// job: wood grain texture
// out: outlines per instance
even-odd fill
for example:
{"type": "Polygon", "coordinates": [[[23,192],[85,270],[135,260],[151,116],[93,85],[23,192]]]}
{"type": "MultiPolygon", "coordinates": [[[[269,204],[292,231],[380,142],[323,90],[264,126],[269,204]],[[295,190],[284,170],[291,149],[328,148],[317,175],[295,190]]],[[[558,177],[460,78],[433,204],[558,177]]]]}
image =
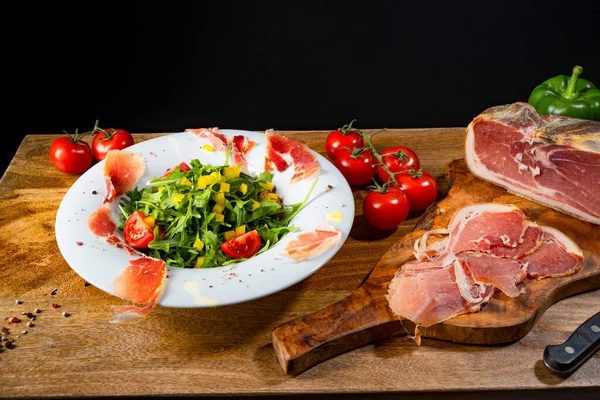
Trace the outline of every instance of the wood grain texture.
{"type": "MultiPolygon", "coordinates": [[[[0,182],[0,325],[10,330],[9,336],[15,339],[13,349],[0,348],[0,398],[65,398],[135,396],[240,396],[312,394],[341,394],[349,398],[379,394],[404,395],[466,392],[475,393],[541,392],[546,397],[573,389],[589,392],[599,388],[600,356],[596,355],[566,380],[555,377],[545,369],[541,360],[544,346],[564,341],[573,329],[596,312],[600,303],[600,291],[596,290],[564,299],[548,309],[527,335],[515,343],[495,346],[472,346],[425,338],[420,347],[400,336],[390,336],[323,362],[294,377],[282,372],[271,341],[272,330],[285,322],[313,313],[347,297],[360,288],[382,255],[415,227],[422,214],[414,213],[393,233],[382,234],[369,228],[360,214],[366,189],[355,189],[356,216],[350,237],[336,256],[309,278],[281,292],[246,303],[217,308],[188,310],[157,307],[147,318],[131,324],[116,325],[107,323],[111,317],[110,306],[123,304],[121,300],[92,286],[86,286],[60,255],[54,236],[56,212],[63,196],[78,177],[65,175],[55,170],[48,159],[48,146],[59,135],[28,135],[23,141],[0,182]],[[29,311],[36,307],[42,310],[31,329],[22,323],[8,325],[6,317],[29,311]],[[61,311],[69,311],[70,317],[62,317],[61,311]],[[52,309],[52,303],[60,304],[60,308],[52,309]]],[[[380,148],[401,144],[413,147],[419,155],[425,168],[443,183],[444,167],[452,160],[463,156],[464,127],[437,129],[391,130],[377,135],[374,143],[380,148]]],[[[323,144],[327,133],[323,131],[280,132],[304,140],[314,149],[325,156],[323,144]]],[[[164,134],[134,134],[137,143],[164,134]]]]}
{"type": "Polygon", "coordinates": [[[383,255],[366,281],[358,290],[335,304],[311,314],[285,323],[275,328],[273,332],[273,341],[281,366],[286,373],[296,374],[324,360],[346,351],[389,336],[413,334],[416,326],[410,320],[401,320],[393,314],[385,297],[394,274],[406,262],[414,259],[413,248],[415,241],[430,229],[446,228],[457,211],[466,206],[478,203],[493,202],[503,204],[514,204],[523,210],[529,220],[561,230],[578,244],[584,252],[584,264],[579,272],[569,277],[526,281],[523,285],[524,293],[516,298],[510,298],[500,292],[496,293],[480,312],[461,315],[439,324],[420,328],[422,336],[462,343],[491,345],[515,341],[527,334],[545,310],[556,302],[568,296],[594,289],[600,288],[600,226],[585,222],[508,193],[502,188],[479,179],[470,173],[463,159],[457,159],[448,164],[445,175],[452,184],[447,196],[429,209],[416,226],[414,231],[403,237],[383,255]]]}

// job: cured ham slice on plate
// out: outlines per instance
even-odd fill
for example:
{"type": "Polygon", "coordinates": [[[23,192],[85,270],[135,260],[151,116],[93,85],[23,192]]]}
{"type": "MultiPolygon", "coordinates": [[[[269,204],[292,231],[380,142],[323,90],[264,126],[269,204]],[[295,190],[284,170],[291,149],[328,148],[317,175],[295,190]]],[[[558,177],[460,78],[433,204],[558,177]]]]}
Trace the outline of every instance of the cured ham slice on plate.
{"type": "Polygon", "coordinates": [[[106,194],[103,201],[105,203],[113,201],[117,197],[134,188],[145,171],[145,163],[142,157],[137,154],[123,150],[109,150],[106,155],[103,171],[106,187],[106,194]]]}
{"type": "Polygon", "coordinates": [[[88,227],[93,234],[100,237],[109,237],[116,232],[116,225],[113,221],[110,216],[110,211],[106,205],[102,204],[99,208],[93,211],[89,216],[87,221],[88,227]]]}
{"type": "Polygon", "coordinates": [[[290,138],[275,133],[273,129],[270,129],[265,132],[266,145],[265,166],[265,171],[276,171],[283,172],[293,165],[294,171],[289,183],[294,183],[311,177],[320,173],[320,165],[317,159],[308,146],[302,141],[298,139],[290,138]]]}
{"type": "Polygon", "coordinates": [[[129,265],[125,269],[114,281],[114,291],[116,295],[130,301],[135,304],[113,307],[114,314],[112,322],[118,322],[143,317],[150,313],[156,305],[162,293],[166,276],[166,263],[162,260],[150,257],[141,257],[129,261],[129,265]]]}
{"type": "Polygon", "coordinates": [[[248,164],[245,158],[246,154],[255,146],[255,142],[250,140],[244,135],[235,135],[235,136],[228,138],[228,142],[231,146],[231,151],[234,165],[239,165],[241,172],[248,173],[248,164]]]}
{"type": "Polygon", "coordinates": [[[482,203],[464,208],[455,213],[447,228],[428,231],[415,242],[415,260],[409,261],[399,268],[389,286],[386,298],[393,313],[425,327],[442,322],[450,318],[482,309],[496,291],[500,291],[510,297],[518,297],[523,291],[522,285],[529,278],[540,279],[572,275],[580,269],[583,263],[583,254],[578,245],[558,230],[529,221],[521,210],[515,206],[492,203],[482,203]],[[428,243],[429,237],[438,237],[437,243],[428,243]]]}
{"type": "Polygon", "coordinates": [[[227,139],[224,135],[220,133],[220,129],[218,127],[214,127],[210,128],[189,128],[184,130],[199,137],[205,137],[210,141],[212,145],[217,151],[221,151],[226,150],[227,146],[227,139]]]}
{"type": "Polygon", "coordinates": [[[341,232],[331,225],[324,223],[320,223],[313,231],[305,231],[300,233],[288,243],[284,249],[284,255],[289,258],[298,261],[314,257],[332,248],[338,243],[342,236],[341,232]]]}

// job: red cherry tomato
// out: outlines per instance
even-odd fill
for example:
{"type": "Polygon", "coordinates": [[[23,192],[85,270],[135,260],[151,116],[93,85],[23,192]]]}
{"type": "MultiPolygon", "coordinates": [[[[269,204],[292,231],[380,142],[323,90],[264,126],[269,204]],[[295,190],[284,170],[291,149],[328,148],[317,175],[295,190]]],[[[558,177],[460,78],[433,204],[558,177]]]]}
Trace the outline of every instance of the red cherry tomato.
{"type": "MultiPolygon", "coordinates": [[[[135,248],[147,248],[149,243],[154,239],[154,219],[146,216],[142,211],[136,211],[129,216],[124,225],[123,232],[124,230],[124,236],[126,243],[135,248]]],[[[159,225],[159,237],[163,237],[164,233],[159,225]]]]}
{"type": "Polygon", "coordinates": [[[233,238],[221,244],[221,248],[224,253],[234,259],[243,258],[249,258],[258,252],[261,246],[261,239],[259,233],[255,230],[253,230],[233,238]]]}
{"type": "Polygon", "coordinates": [[[109,150],[122,150],[134,144],[134,140],[132,136],[128,131],[121,129],[108,128],[101,131],[96,132],[92,141],[92,147],[94,158],[98,161],[103,160],[109,150]]]}
{"type": "Polygon", "coordinates": [[[52,163],[56,169],[64,173],[71,174],[80,174],[87,170],[91,165],[93,161],[92,151],[87,143],[81,140],[76,135],[72,138],[69,136],[63,136],[58,138],[52,142],[49,151],[50,158],[52,163]]]}
{"type": "Polygon", "coordinates": [[[356,186],[360,186],[370,183],[376,172],[376,161],[372,154],[369,150],[362,150],[356,149],[350,150],[346,148],[340,148],[334,160],[334,164],[346,179],[350,185],[356,186]]]}
{"type": "Polygon", "coordinates": [[[368,223],[377,229],[382,230],[390,230],[395,228],[401,224],[407,217],[409,212],[409,202],[404,193],[396,188],[388,188],[386,192],[374,191],[370,191],[364,199],[362,208],[363,214],[368,223]]]}
{"type": "Polygon", "coordinates": [[[430,206],[436,199],[438,192],[438,186],[436,181],[430,173],[422,171],[421,176],[413,178],[410,174],[398,174],[395,176],[400,186],[392,185],[398,188],[407,196],[410,206],[410,210],[423,210],[430,206]]]}
{"type": "MultiPolygon", "coordinates": [[[[402,146],[398,146],[383,150],[381,153],[383,164],[393,173],[405,171],[413,169],[417,172],[420,168],[420,161],[416,153],[410,148],[402,146]]],[[[385,169],[381,166],[377,166],[377,174],[382,183],[386,183],[389,179],[389,175],[385,169]]]]}
{"type": "Polygon", "coordinates": [[[339,149],[346,147],[350,149],[357,147],[364,147],[364,140],[358,131],[352,129],[353,120],[351,123],[329,133],[326,139],[325,146],[326,152],[329,158],[333,161],[335,158],[339,149]]]}
{"type": "MultiPolygon", "coordinates": [[[[180,172],[186,172],[191,170],[191,168],[187,163],[183,162],[182,162],[178,165],[180,169],[180,172]]],[[[175,167],[171,168],[170,168],[159,178],[163,178],[167,176],[173,171],[175,167]]]]}

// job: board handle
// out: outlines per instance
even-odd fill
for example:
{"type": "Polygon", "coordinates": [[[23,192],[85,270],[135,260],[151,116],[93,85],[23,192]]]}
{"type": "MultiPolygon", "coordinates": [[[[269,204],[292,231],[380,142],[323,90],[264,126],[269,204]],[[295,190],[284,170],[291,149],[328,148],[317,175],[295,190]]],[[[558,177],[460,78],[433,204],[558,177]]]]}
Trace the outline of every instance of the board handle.
{"type": "Polygon", "coordinates": [[[347,297],[325,308],[299,318],[284,323],[276,327],[272,333],[273,346],[280,364],[286,374],[295,375],[327,359],[363,345],[385,338],[394,334],[400,324],[399,320],[391,315],[386,301],[381,301],[380,296],[373,296],[364,285],[347,297]]]}

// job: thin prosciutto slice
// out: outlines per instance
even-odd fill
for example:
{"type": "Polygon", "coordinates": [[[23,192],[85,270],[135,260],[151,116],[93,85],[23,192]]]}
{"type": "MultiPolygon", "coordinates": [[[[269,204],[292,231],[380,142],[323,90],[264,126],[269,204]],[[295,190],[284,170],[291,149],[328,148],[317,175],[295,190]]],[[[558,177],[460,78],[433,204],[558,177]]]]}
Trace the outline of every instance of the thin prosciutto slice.
{"type": "Polygon", "coordinates": [[[125,269],[114,281],[114,291],[116,295],[135,304],[127,305],[113,307],[114,314],[112,322],[118,322],[126,320],[144,317],[151,312],[158,302],[163,291],[164,284],[166,277],[166,263],[162,260],[150,257],[141,257],[129,261],[129,265],[125,269]]]}
{"type": "Polygon", "coordinates": [[[402,275],[397,277],[396,284],[390,290],[387,296],[390,308],[395,311],[397,315],[410,320],[423,327],[427,327],[465,313],[478,311],[491,297],[494,291],[491,286],[486,286],[479,302],[470,302],[464,299],[457,284],[453,268],[444,268],[414,275],[402,275]]]}
{"type": "Polygon", "coordinates": [[[184,130],[197,136],[206,138],[210,141],[212,145],[217,151],[221,151],[226,150],[227,144],[227,138],[221,133],[219,127],[213,127],[209,128],[189,128],[184,130]]]}
{"type": "Polygon", "coordinates": [[[95,235],[101,237],[109,237],[116,232],[116,225],[113,221],[110,215],[110,211],[106,205],[102,204],[102,205],[92,212],[89,216],[87,220],[88,227],[91,232],[95,235]]]}
{"type": "Polygon", "coordinates": [[[104,203],[111,202],[117,197],[134,188],[137,183],[145,171],[145,163],[142,157],[137,154],[123,150],[110,150],[106,154],[103,172],[106,185],[106,194],[103,200],[104,203]]]}
{"type": "Polygon", "coordinates": [[[472,282],[491,285],[504,293],[510,297],[516,297],[521,294],[521,290],[517,285],[524,281],[527,277],[526,266],[516,260],[498,257],[484,253],[472,252],[465,252],[458,255],[455,265],[455,274],[457,269],[461,270],[457,275],[461,273],[468,276],[472,282]]]}
{"type": "Polygon", "coordinates": [[[302,232],[290,241],[284,249],[284,255],[289,258],[298,261],[314,257],[334,247],[341,239],[341,231],[330,225],[325,223],[320,223],[314,230],[302,232]]]}
{"type": "Polygon", "coordinates": [[[246,154],[255,146],[255,142],[250,140],[244,135],[236,135],[227,139],[228,142],[231,146],[231,152],[233,160],[233,165],[239,165],[241,172],[248,173],[248,164],[245,158],[246,154]]]}
{"type": "Polygon", "coordinates": [[[293,175],[290,180],[291,184],[311,177],[318,174],[320,170],[320,165],[317,159],[310,149],[302,140],[286,137],[275,133],[273,129],[268,129],[265,133],[266,145],[265,166],[265,170],[270,171],[276,170],[282,172],[286,170],[293,165],[294,171],[293,175]]]}
{"type": "Polygon", "coordinates": [[[543,226],[543,242],[538,250],[520,259],[521,263],[526,263],[529,277],[537,279],[563,277],[572,275],[580,270],[583,264],[584,258],[583,253],[579,246],[563,233],[551,227],[543,226]]]}

